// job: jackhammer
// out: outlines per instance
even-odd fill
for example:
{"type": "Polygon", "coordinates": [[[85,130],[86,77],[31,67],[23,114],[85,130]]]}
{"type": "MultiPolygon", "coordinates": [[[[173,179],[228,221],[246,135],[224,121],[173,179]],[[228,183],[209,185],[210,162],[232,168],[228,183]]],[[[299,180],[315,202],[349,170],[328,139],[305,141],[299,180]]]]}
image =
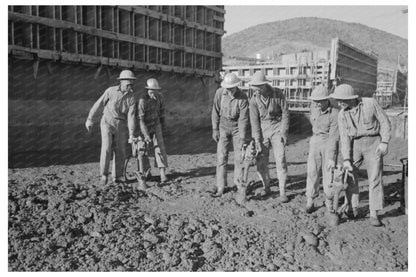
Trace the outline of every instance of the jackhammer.
{"type": "Polygon", "coordinates": [[[143,139],[140,135],[138,138],[133,138],[131,143],[132,151],[132,157],[126,159],[124,170],[124,176],[126,180],[131,182],[135,179],[138,181],[138,189],[142,190],[146,189],[146,180],[150,175],[151,169],[148,154],[148,150],[149,146],[143,139]],[[136,164],[136,169],[132,170],[135,178],[129,179],[128,166],[131,160],[136,160],[137,166],[136,164]]]}
{"type": "Polygon", "coordinates": [[[352,172],[338,165],[337,167],[331,169],[331,181],[329,187],[330,194],[326,196],[327,207],[329,212],[329,219],[330,225],[335,226],[339,225],[339,218],[343,213],[347,213],[351,205],[351,196],[348,190],[349,185],[349,181],[355,182],[355,178],[352,172]],[[344,202],[342,206],[338,208],[341,192],[344,192],[344,202]]]}
{"type": "Polygon", "coordinates": [[[240,175],[237,181],[238,189],[238,193],[236,199],[237,203],[242,204],[246,203],[246,192],[248,185],[248,175],[250,166],[255,166],[256,164],[258,152],[256,151],[254,139],[248,144],[243,144],[241,151],[241,157],[240,162],[242,166],[240,175]]]}

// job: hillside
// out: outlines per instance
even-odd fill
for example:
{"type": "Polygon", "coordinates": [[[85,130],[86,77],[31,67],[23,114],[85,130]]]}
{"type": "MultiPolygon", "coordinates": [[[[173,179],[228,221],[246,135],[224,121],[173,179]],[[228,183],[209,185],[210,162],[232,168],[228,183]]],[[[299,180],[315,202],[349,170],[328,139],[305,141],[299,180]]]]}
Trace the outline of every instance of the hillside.
{"type": "Polygon", "coordinates": [[[332,38],[337,37],[363,50],[376,52],[379,57],[379,64],[384,65],[396,65],[399,53],[402,65],[407,65],[408,51],[408,43],[407,39],[373,28],[357,23],[350,23],[342,21],[311,17],[304,17],[262,24],[251,27],[237,33],[224,37],[223,42],[223,51],[225,58],[228,56],[240,56],[255,57],[255,53],[261,53],[263,57],[285,53],[290,53],[299,52],[303,50],[318,50],[326,48],[329,50],[332,38]]]}

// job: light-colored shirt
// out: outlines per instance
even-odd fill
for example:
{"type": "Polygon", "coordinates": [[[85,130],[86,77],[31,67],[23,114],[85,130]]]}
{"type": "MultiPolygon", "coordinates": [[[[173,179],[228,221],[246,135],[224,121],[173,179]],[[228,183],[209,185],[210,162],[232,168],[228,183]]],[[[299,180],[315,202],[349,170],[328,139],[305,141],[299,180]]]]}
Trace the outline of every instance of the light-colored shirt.
{"type": "Polygon", "coordinates": [[[230,121],[235,121],[238,125],[239,131],[239,135],[242,140],[246,138],[247,131],[249,124],[249,120],[248,101],[247,97],[243,92],[239,90],[232,96],[229,90],[223,88],[219,88],[216,92],[214,99],[213,107],[212,112],[212,128],[215,130],[219,130],[220,121],[222,117],[223,118],[230,121]]]}
{"type": "Polygon", "coordinates": [[[287,137],[288,130],[289,126],[289,113],[286,100],[284,95],[282,91],[278,88],[274,88],[268,85],[266,91],[262,94],[255,92],[250,100],[250,119],[252,130],[252,135],[256,140],[260,140],[262,134],[261,130],[263,124],[280,124],[280,131],[282,135],[287,137]]]}
{"type": "Polygon", "coordinates": [[[103,94],[95,103],[91,109],[89,113],[88,120],[95,122],[99,112],[101,106],[104,108],[103,112],[103,116],[107,123],[111,124],[111,120],[116,120],[127,121],[130,136],[133,136],[135,130],[136,122],[135,116],[137,108],[137,99],[132,91],[124,92],[121,91],[120,86],[112,86],[107,89],[103,94]]]}
{"type": "Polygon", "coordinates": [[[389,143],[391,136],[391,123],[386,114],[375,99],[371,98],[363,98],[359,99],[359,103],[356,107],[346,110],[343,109],[339,112],[338,121],[341,143],[341,152],[345,160],[349,158],[351,153],[351,139],[367,136],[375,136],[380,135],[382,142],[389,143]]]}
{"type": "Polygon", "coordinates": [[[323,136],[326,140],[326,156],[336,161],[337,151],[337,146],[339,142],[338,114],[339,113],[337,109],[331,106],[329,106],[324,112],[319,108],[313,103],[311,103],[310,118],[312,126],[313,136],[323,136]]]}

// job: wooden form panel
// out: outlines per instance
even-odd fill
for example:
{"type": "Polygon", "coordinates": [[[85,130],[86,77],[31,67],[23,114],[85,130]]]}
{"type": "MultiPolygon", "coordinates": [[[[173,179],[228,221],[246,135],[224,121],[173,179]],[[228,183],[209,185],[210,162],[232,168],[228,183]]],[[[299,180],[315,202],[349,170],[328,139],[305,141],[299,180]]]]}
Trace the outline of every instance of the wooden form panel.
{"type": "Polygon", "coordinates": [[[32,52],[40,50],[62,51],[82,55],[94,56],[125,60],[135,60],[140,62],[207,71],[221,70],[221,34],[214,29],[214,16],[220,12],[204,6],[145,6],[122,6],[118,7],[110,6],[11,6],[9,16],[9,45],[30,48],[32,52]],[[194,25],[185,25],[185,20],[195,20],[194,25]],[[163,14],[167,17],[160,16],[156,18],[154,13],[163,14]],[[207,21],[210,26],[204,25],[207,21]]]}
{"type": "Polygon", "coordinates": [[[371,96],[376,91],[377,83],[377,57],[362,51],[336,38],[332,40],[331,49],[331,70],[330,79],[336,81],[337,86],[342,83],[350,84],[361,96],[371,96]]]}

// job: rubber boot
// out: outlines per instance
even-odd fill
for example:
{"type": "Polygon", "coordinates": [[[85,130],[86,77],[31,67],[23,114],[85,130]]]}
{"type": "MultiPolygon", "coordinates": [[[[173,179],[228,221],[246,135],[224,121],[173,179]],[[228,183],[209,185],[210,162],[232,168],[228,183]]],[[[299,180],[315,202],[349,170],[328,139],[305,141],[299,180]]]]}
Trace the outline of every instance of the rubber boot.
{"type": "Polygon", "coordinates": [[[217,186],[216,196],[221,196],[223,195],[226,184],[226,170],[225,166],[218,166],[217,169],[217,182],[216,186],[217,186]]]}
{"type": "Polygon", "coordinates": [[[164,183],[168,181],[168,179],[165,172],[165,168],[164,167],[160,167],[159,169],[160,173],[160,179],[161,183],[164,183]]]}

